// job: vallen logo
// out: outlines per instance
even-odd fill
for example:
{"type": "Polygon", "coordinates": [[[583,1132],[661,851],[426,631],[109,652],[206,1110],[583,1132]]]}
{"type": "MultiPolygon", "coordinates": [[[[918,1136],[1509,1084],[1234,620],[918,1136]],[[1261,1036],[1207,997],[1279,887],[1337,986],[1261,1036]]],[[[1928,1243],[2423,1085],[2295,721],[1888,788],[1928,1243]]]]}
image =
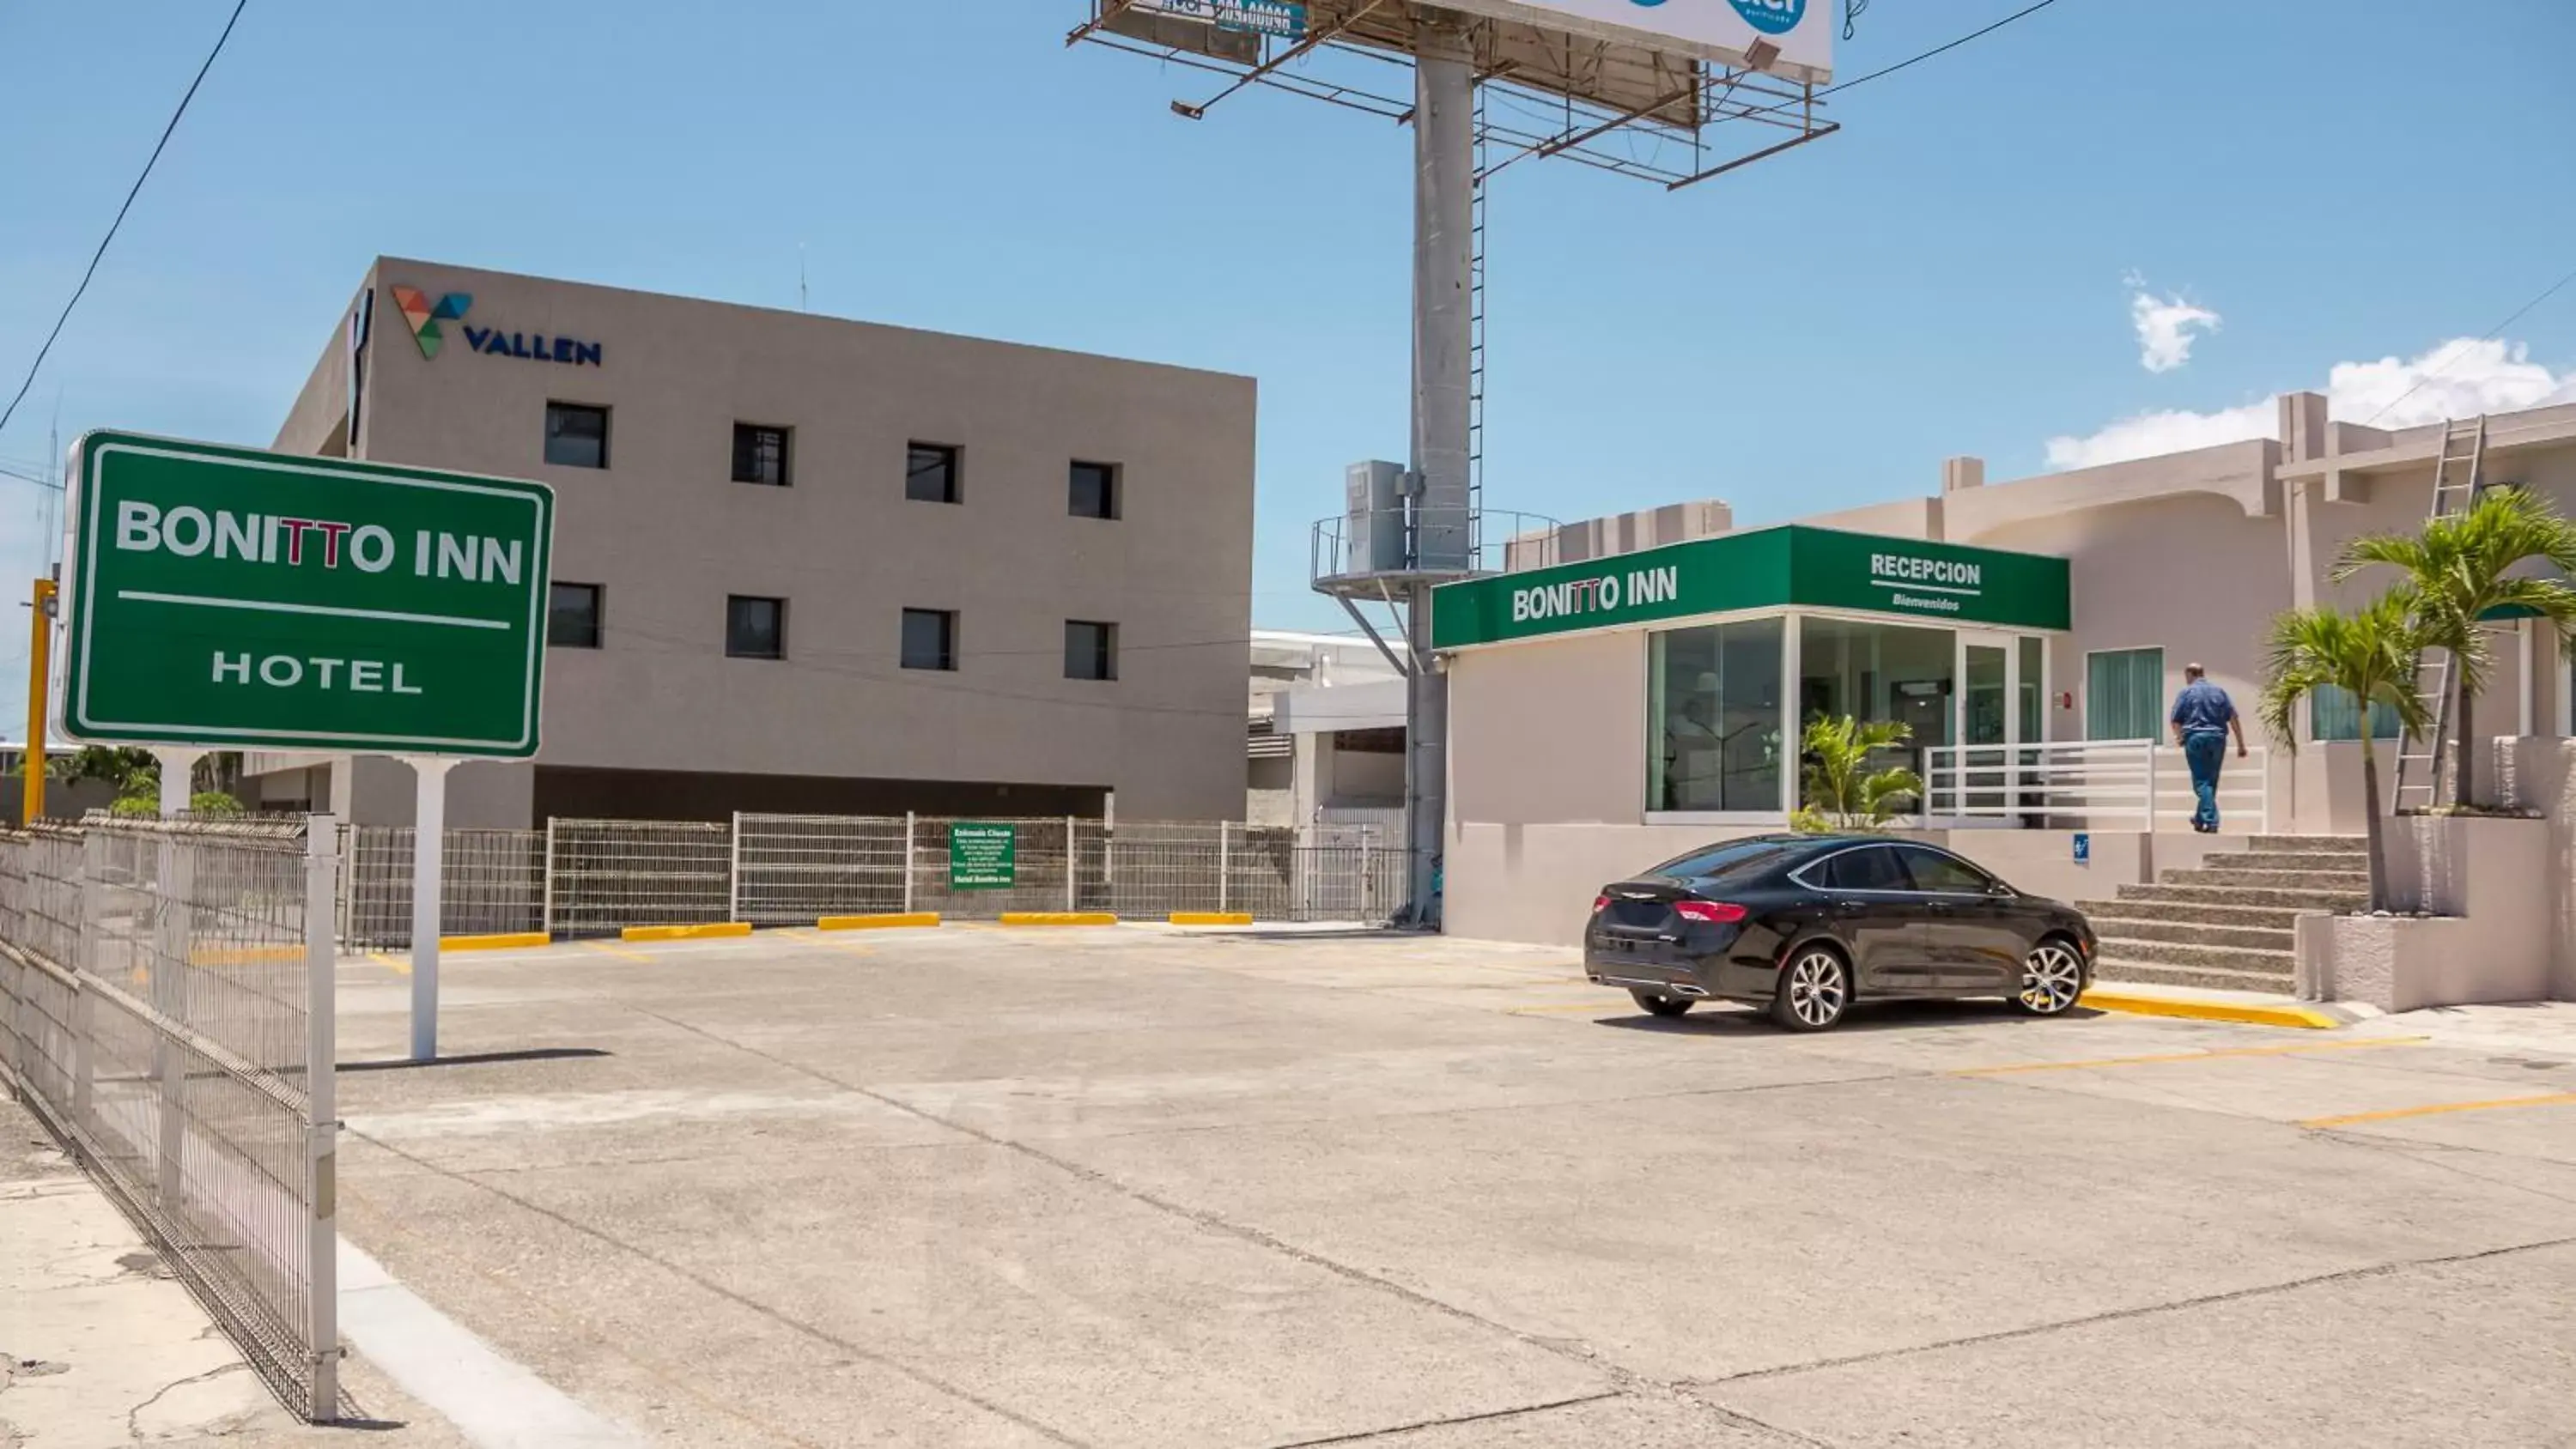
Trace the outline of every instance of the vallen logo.
{"type": "Polygon", "coordinates": [[[1729,0],[1730,4],[1745,21],[1755,29],[1767,35],[1782,35],[1794,30],[1802,20],[1807,0],[1729,0]]]}
{"type": "Polygon", "coordinates": [[[415,338],[424,358],[435,358],[443,341],[442,320],[460,320],[472,306],[471,294],[447,293],[433,302],[417,288],[396,285],[389,289],[415,338]]]}

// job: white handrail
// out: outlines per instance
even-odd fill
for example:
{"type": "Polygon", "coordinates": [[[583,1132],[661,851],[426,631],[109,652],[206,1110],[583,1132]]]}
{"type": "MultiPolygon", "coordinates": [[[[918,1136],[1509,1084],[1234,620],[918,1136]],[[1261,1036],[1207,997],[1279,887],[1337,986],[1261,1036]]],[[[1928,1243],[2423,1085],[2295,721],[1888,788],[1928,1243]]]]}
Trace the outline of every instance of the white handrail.
{"type": "MultiPolygon", "coordinates": [[[[1922,750],[1926,790],[1921,814],[1929,827],[1997,825],[2039,828],[2153,830],[2194,813],[2197,801],[2179,748],[2148,739],[1933,746],[1922,750]]],[[[2250,821],[2253,833],[2269,832],[2272,754],[2268,747],[2254,746],[2242,761],[2231,754],[2224,762],[2216,797],[2223,829],[2237,834],[2250,821]]]]}

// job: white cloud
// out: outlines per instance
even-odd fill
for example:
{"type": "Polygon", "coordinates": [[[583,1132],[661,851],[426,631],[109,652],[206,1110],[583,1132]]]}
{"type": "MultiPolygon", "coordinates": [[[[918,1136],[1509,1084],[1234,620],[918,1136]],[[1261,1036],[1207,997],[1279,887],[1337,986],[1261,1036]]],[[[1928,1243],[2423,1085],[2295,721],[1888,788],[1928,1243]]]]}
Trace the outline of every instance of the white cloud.
{"type": "Polygon", "coordinates": [[[2132,290],[2131,301],[2132,320],[2140,343],[2140,364],[2151,373],[2165,373],[2187,364],[2197,331],[2218,331],[2222,319],[2215,311],[2185,302],[2179,295],[2157,296],[2147,290],[2142,276],[2131,272],[2124,280],[2132,290]]]}
{"type": "MultiPolygon", "coordinates": [[[[2562,372],[2529,360],[2525,344],[2462,338],[2446,341],[2410,360],[2390,356],[2372,361],[2336,363],[2330,371],[2327,389],[2329,417],[2389,429],[2576,399],[2576,366],[2562,372]]],[[[2269,399],[2211,412],[2171,410],[2142,413],[2113,422],[2090,435],[2057,435],[2046,440],[2047,465],[2053,469],[2079,468],[2275,435],[2279,420],[2274,400],[2269,399]]]]}

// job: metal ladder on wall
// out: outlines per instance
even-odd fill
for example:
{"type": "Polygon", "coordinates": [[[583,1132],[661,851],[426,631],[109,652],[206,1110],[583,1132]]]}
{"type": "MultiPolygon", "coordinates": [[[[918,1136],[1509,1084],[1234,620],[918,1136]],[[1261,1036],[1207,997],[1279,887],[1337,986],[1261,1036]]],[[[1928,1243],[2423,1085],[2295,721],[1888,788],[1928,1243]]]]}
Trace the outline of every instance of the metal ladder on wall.
{"type": "MultiPolygon", "coordinates": [[[[2456,660],[2448,649],[2427,649],[2418,655],[2416,680],[2423,700],[2434,709],[2434,733],[2421,752],[2410,752],[2403,741],[2399,749],[2392,807],[2399,814],[2423,813],[2439,805],[2449,746],[2455,694],[2456,660]],[[2429,666],[2433,681],[2431,689],[2421,689],[2429,666]]],[[[2480,488],[2488,419],[2483,414],[2472,420],[2446,419],[2438,452],[2428,522],[2457,516],[2469,510],[2480,488]]],[[[2363,728],[2368,729],[2366,705],[2363,728]]]]}
{"type": "Polygon", "coordinates": [[[1488,184],[1486,174],[1489,153],[1485,90],[1481,83],[1476,86],[1474,100],[1475,176],[1471,200],[1469,420],[1468,476],[1471,560],[1482,566],[1482,508],[1486,373],[1486,208],[1488,184]]]}

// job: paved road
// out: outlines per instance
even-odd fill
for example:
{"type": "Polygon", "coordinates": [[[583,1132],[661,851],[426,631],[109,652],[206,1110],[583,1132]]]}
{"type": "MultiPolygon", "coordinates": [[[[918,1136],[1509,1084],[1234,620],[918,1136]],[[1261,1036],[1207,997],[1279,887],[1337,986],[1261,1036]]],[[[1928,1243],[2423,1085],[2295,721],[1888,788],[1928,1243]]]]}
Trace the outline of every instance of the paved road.
{"type": "Polygon", "coordinates": [[[1582,1446],[2544,1445],[2576,1442],[2576,1101],[2576,1053],[2511,1046],[2513,1034],[2427,1041],[2398,1020],[2358,1033],[2298,1033],[2104,1015],[2035,1023],[1983,1005],[1866,1012],[1831,1037],[1790,1037],[1731,1009],[1664,1023],[1580,982],[1564,953],[1457,941],[954,928],[450,956],[442,1065],[398,1068],[407,982],[382,959],[343,967],[343,1230],[421,1297],[641,1440],[693,1445],[1582,1446]]]}

